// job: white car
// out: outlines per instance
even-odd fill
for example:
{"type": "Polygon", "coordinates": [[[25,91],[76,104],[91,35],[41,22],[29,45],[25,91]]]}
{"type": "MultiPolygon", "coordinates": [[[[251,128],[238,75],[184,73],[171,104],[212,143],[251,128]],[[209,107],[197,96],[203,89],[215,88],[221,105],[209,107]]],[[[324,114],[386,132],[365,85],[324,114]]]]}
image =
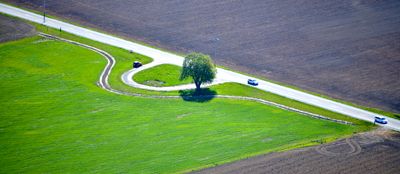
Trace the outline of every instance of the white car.
{"type": "Polygon", "coordinates": [[[258,82],[254,79],[248,79],[247,83],[250,85],[257,86],[258,84],[258,82]]]}

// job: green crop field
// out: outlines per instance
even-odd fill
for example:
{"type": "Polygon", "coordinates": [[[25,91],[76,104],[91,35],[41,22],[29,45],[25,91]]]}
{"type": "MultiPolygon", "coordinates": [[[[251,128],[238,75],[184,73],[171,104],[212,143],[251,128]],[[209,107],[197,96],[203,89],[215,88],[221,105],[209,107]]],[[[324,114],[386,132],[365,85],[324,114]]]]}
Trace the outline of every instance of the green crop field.
{"type": "Polygon", "coordinates": [[[207,102],[192,102],[179,99],[153,99],[125,96],[110,93],[96,86],[100,74],[106,63],[105,59],[96,53],[80,47],[59,41],[48,40],[38,37],[0,44],[0,87],[1,93],[0,150],[0,173],[164,173],[179,172],[214,165],[257,154],[315,144],[315,140],[329,140],[363,130],[365,126],[349,126],[310,118],[306,116],[253,102],[237,100],[215,98],[207,102]]]}
{"type": "Polygon", "coordinates": [[[178,66],[169,64],[163,64],[138,72],[132,79],[138,83],[150,86],[173,86],[192,83],[192,79],[188,78],[182,81],[179,80],[180,75],[181,71],[182,68],[178,66]]]}

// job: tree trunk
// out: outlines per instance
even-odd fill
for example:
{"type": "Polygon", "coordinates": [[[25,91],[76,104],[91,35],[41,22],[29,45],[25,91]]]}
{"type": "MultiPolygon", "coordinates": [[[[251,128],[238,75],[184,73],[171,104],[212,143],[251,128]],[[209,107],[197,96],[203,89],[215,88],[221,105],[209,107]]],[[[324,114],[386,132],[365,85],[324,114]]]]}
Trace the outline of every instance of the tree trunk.
{"type": "Polygon", "coordinates": [[[200,88],[201,82],[195,82],[196,87],[196,91],[200,91],[200,88]]]}

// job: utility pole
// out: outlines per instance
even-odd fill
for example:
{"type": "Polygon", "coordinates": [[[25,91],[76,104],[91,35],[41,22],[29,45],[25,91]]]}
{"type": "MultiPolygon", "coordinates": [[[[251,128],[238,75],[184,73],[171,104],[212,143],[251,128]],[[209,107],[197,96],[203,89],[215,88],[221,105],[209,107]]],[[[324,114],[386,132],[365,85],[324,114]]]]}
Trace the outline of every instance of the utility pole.
{"type": "Polygon", "coordinates": [[[47,22],[46,21],[46,2],[47,1],[43,0],[43,9],[44,7],[43,14],[43,23],[47,22]]]}
{"type": "Polygon", "coordinates": [[[214,57],[213,58],[217,57],[216,56],[217,43],[220,39],[218,37],[214,39],[215,43],[214,50],[214,57]]]}

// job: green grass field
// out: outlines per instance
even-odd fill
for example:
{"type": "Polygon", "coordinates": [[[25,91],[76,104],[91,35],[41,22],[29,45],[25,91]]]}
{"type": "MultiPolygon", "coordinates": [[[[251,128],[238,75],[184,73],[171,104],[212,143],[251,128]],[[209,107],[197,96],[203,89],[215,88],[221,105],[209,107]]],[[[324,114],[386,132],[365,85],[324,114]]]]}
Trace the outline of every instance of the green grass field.
{"type": "MultiPolygon", "coordinates": [[[[164,173],[179,172],[213,165],[266,152],[282,150],[314,144],[314,140],[325,139],[329,140],[355,132],[365,130],[366,126],[350,126],[314,119],[295,113],[253,102],[225,99],[214,99],[202,103],[185,101],[181,99],[151,99],[118,95],[110,93],[96,86],[100,74],[106,63],[105,59],[96,53],[71,44],[34,37],[18,41],[0,44],[1,107],[0,136],[0,173],[164,173]]],[[[133,59],[149,60],[134,54],[126,53],[114,56],[120,58],[130,54],[129,62],[133,59]]],[[[113,48],[116,54],[119,49],[113,48]]]]}
{"type": "Polygon", "coordinates": [[[182,81],[179,80],[180,75],[181,71],[182,68],[178,66],[169,64],[163,64],[141,71],[134,75],[133,80],[137,82],[138,83],[150,86],[155,86],[159,87],[164,86],[173,86],[192,83],[192,80],[188,78],[182,81]]]}

